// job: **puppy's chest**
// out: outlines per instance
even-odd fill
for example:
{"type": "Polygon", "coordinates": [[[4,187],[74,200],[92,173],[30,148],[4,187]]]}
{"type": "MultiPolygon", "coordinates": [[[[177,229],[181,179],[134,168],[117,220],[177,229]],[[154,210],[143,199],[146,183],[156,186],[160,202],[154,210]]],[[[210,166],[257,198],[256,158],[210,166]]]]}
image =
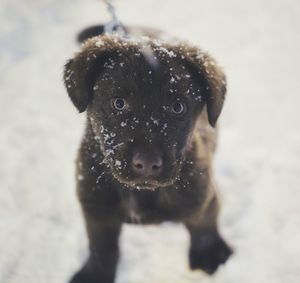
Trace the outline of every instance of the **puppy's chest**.
{"type": "Polygon", "coordinates": [[[159,223],[165,221],[175,221],[181,217],[186,211],[185,207],[182,207],[176,198],[173,198],[167,194],[162,196],[153,192],[153,194],[150,193],[144,194],[131,194],[126,197],[123,201],[123,206],[125,210],[125,220],[127,223],[140,224],[144,224],[159,223]]]}
{"type": "Polygon", "coordinates": [[[142,222],[142,217],[139,205],[136,199],[131,195],[126,199],[127,200],[123,203],[125,204],[126,218],[126,222],[131,223],[138,224],[142,222]]]}

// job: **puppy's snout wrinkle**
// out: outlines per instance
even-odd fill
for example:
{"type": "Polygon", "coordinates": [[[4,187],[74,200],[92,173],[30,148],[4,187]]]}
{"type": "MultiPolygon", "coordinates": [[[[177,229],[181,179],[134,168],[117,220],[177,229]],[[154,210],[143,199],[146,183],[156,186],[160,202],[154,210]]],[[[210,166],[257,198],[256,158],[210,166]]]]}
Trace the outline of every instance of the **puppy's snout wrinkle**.
{"type": "Polygon", "coordinates": [[[142,152],[136,152],[133,154],[132,161],[132,168],[134,172],[138,175],[142,177],[156,177],[162,172],[163,166],[163,162],[162,155],[159,153],[147,153],[149,154],[142,152]]]}

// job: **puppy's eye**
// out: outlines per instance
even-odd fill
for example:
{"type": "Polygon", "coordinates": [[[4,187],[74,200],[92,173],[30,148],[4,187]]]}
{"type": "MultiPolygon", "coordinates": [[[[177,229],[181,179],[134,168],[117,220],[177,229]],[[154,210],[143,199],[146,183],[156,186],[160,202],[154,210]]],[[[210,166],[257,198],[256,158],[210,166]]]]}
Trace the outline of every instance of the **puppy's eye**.
{"type": "Polygon", "coordinates": [[[181,115],[185,113],[186,109],[186,105],[184,103],[180,102],[174,102],[171,107],[171,109],[170,109],[173,114],[177,115],[181,115]]]}
{"type": "Polygon", "coordinates": [[[127,108],[127,104],[125,100],[121,98],[117,98],[117,99],[112,100],[112,105],[116,110],[121,111],[126,109],[127,108]]]}

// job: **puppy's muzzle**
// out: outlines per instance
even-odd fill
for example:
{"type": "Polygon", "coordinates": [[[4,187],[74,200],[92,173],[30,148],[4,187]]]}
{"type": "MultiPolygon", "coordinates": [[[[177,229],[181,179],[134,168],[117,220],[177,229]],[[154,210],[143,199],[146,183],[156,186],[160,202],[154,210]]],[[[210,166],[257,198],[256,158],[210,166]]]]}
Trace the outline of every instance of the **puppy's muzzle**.
{"type": "Polygon", "coordinates": [[[152,180],[159,176],[161,173],[163,169],[163,161],[162,154],[158,152],[147,153],[142,151],[136,151],[133,153],[131,165],[133,172],[141,179],[147,181],[152,180]]]}

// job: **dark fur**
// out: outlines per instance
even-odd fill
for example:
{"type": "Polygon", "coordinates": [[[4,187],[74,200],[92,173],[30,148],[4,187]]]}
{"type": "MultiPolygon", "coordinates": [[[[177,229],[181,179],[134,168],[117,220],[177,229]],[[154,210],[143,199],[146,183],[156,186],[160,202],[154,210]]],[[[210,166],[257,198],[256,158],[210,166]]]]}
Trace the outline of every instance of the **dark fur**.
{"type": "Polygon", "coordinates": [[[72,278],[71,283],[113,283],[119,251],[118,238],[123,222],[147,224],[168,221],[184,222],[191,236],[189,257],[191,269],[199,268],[211,274],[230,256],[231,250],[218,233],[217,224],[219,205],[211,168],[216,139],[215,124],[221,111],[225,94],[225,78],[223,73],[210,56],[197,48],[183,43],[169,44],[150,39],[138,43],[124,40],[116,36],[103,35],[88,40],[77,55],[65,65],[65,82],[70,98],[80,112],[86,111],[87,115],[86,129],[77,160],[78,194],[85,218],[90,246],[90,256],[83,268],[72,278]],[[163,158],[163,170],[157,177],[145,180],[134,173],[131,166],[132,156],[134,151],[139,151],[154,155],[158,152],[163,158]],[[178,100],[185,102],[187,106],[186,114],[176,117],[169,112],[169,105],[178,100]],[[111,107],[111,100],[117,97],[125,98],[131,108],[120,113],[111,107]],[[156,61],[156,65],[149,64],[144,53],[150,50],[156,61]]]}
{"type": "Polygon", "coordinates": [[[91,26],[83,30],[79,33],[77,37],[77,41],[80,43],[82,43],[88,39],[102,34],[106,31],[105,30],[104,25],[93,25],[95,26],[91,26]]]}

